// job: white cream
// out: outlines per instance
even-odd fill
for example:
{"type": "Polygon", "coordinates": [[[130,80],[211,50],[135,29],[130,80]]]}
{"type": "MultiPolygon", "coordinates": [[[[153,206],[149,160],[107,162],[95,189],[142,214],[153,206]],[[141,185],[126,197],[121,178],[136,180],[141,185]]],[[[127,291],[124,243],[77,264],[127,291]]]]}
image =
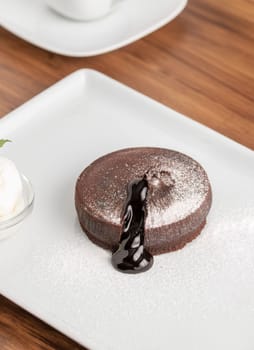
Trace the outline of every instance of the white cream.
{"type": "Polygon", "coordinates": [[[0,157],[0,221],[5,220],[13,216],[19,212],[24,207],[23,190],[22,181],[19,173],[13,161],[3,157],[0,157]]]}

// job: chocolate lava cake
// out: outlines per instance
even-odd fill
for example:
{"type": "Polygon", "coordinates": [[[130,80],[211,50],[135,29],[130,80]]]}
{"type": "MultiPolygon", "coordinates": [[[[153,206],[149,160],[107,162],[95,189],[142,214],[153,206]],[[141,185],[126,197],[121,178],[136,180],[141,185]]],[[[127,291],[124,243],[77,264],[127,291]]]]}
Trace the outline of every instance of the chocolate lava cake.
{"type": "Polygon", "coordinates": [[[139,179],[145,179],[148,188],[146,198],[142,194],[145,205],[143,245],[149,254],[154,255],[168,252],[179,249],[199,235],[206,222],[206,218],[210,208],[212,199],[211,188],[206,172],[199,163],[188,156],[173,150],[147,147],[139,147],[120,150],[106,155],[96,160],[82,172],[76,183],[75,202],[77,212],[80,223],[87,236],[96,244],[114,252],[119,246],[124,223],[129,215],[126,208],[127,189],[134,180],[139,179]]]}

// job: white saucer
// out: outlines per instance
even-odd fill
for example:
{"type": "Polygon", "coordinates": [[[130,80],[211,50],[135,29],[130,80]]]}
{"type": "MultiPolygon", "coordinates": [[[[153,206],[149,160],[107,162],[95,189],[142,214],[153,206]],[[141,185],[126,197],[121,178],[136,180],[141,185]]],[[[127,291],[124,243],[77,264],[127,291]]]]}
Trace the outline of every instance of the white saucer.
{"type": "Polygon", "coordinates": [[[47,7],[45,0],[9,0],[7,1],[0,1],[0,25],[21,38],[31,43],[54,53],[79,57],[92,56],[108,52],[126,45],[139,39],[152,32],[174,19],[186,6],[187,0],[116,0],[120,2],[109,15],[99,20],[88,22],[75,22],[62,17],[47,7]]]}

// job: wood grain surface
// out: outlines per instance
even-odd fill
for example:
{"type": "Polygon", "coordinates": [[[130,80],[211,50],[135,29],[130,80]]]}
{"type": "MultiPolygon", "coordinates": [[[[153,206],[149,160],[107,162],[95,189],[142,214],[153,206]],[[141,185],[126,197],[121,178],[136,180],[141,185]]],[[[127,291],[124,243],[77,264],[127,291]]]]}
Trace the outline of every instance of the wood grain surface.
{"type": "MultiPolygon", "coordinates": [[[[198,121],[248,147],[254,150],[254,1],[250,0],[190,0],[186,9],[178,18],[161,29],[139,41],[114,52],[91,58],[70,58],[46,52],[27,43],[4,30],[0,28],[0,117],[4,115],[74,70],[85,67],[96,69],[116,79],[198,121]]],[[[84,349],[63,335],[46,325],[4,298],[0,296],[0,350],[20,350],[84,349]]]]}

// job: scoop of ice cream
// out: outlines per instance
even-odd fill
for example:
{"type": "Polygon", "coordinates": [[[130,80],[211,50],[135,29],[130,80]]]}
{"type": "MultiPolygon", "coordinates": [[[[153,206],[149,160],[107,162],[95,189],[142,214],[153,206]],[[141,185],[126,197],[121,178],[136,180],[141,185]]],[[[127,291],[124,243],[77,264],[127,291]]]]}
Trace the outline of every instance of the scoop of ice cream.
{"type": "Polygon", "coordinates": [[[0,220],[2,220],[10,217],[16,213],[20,210],[23,204],[23,190],[22,181],[19,173],[13,161],[3,157],[0,157],[0,220]]]}

